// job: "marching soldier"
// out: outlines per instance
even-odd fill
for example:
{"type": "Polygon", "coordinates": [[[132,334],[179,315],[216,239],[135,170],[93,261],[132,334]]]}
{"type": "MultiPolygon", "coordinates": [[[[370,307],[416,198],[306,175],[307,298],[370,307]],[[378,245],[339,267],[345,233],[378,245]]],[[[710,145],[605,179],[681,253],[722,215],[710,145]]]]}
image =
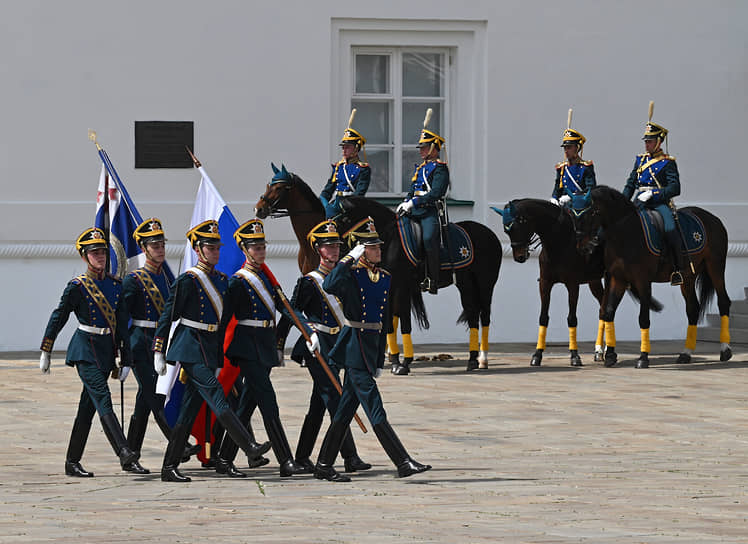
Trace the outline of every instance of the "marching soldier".
{"type": "Polygon", "coordinates": [[[224,311],[228,282],[227,276],[214,268],[219,261],[221,244],[217,221],[207,220],[187,231],[187,237],[198,256],[198,263],[176,279],[154,333],[154,366],[158,374],[165,375],[167,361],[172,364],[179,362],[187,377],[179,417],[171,433],[161,472],[161,481],[176,482],[190,482],[190,478],[183,475],[178,469],[192,426],[204,400],[227,432],[250,458],[255,458],[269,450],[269,444],[262,445],[255,442],[227,403],[222,386],[214,374],[223,366],[223,347],[225,328],[231,313],[224,311]],[[167,350],[168,333],[173,321],[177,324],[167,350]]]}
{"type": "Polygon", "coordinates": [[[356,110],[353,109],[346,129],[339,145],[342,149],[343,159],[332,165],[332,174],[320,195],[320,199],[325,209],[326,217],[331,218],[344,213],[341,203],[341,199],[348,196],[365,196],[370,183],[371,171],[369,164],[360,161],[359,154],[366,141],[362,135],[351,127],[356,110]]]}
{"type": "Polygon", "coordinates": [[[382,446],[397,468],[399,477],[405,477],[428,470],[432,467],[418,463],[410,457],[389,423],[375,379],[381,375],[384,362],[386,335],[382,328],[390,286],[390,274],[381,268],[381,243],[372,218],[367,218],[353,227],[351,236],[358,245],[346,256],[341,259],[324,280],[322,289],[341,300],[344,317],[344,325],[334,346],[329,353],[329,359],[339,365],[344,365],[346,370],[342,394],[336,411],[322,444],[315,470],[315,478],[338,482],[349,482],[350,478],[337,472],[333,466],[358,404],[362,405],[382,446]]]}
{"type": "Polygon", "coordinates": [[[110,373],[116,369],[115,361],[118,351],[120,356],[119,379],[124,381],[128,374],[131,361],[128,330],[128,318],[126,306],[122,302],[122,283],[106,273],[108,246],[104,232],[97,228],[88,228],[76,239],[76,248],[87,266],[87,271],[67,283],[59,304],[50,317],[41,347],[40,368],[43,373],[49,373],[53,344],[60,331],[66,323],[72,311],[80,322],[67,348],[66,365],[75,367],[82,382],[83,387],[65,461],[65,472],[67,476],[82,477],[94,477],[93,473],[85,470],[80,463],[95,412],[99,413],[104,432],[123,468],[136,461],[138,457],[129,446],[114,412],[107,380],[110,373]]]}
{"type": "Polygon", "coordinates": [[[425,254],[425,278],[421,284],[421,289],[435,295],[438,291],[440,264],[439,248],[440,244],[440,228],[438,202],[445,197],[450,184],[447,164],[439,159],[440,148],[445,144],[445,139],[427,128],[431,110],[428,111],[418,144],[422,163],[416,167],[412,180],[412,184],[404,202],[399,204],[396,211],[399,215],[408,214],[421,224],[425,254]]]}
{"type": "MultiPolygon", "coordinates": [[[[344,321],[342,306],[337,298],[325,292],[322,287],[324,280],[339,260],[341,240],[334,222],[328,219],[320,223],[309,232],[307,239],[320,258],[320,263],[317,269],[299,278],[291,300],[292,307],[304,313],[319,337],[321,355],[327,360],[328,354],[335,344],[344,321]]],[[[325,409],[334,417],[340,399],[340,395],[316,358],[309,353],[303,338],[299,338],[290,357],[299,364],[304,363],[314,381],[308,412],[305,417],[295,455],[296,462],[306,468],[309,473],[314,473],[314,465],[310,457],[324,418],[325,409]]],[[[360,460],[351,434],[348,430],[341,445],[341,454],[344,460],[345,473],[371,469],[371,465],[360,460]]],[[[279,358],[283,357],[283,349],[291,321],[284,317],[278,325],[278,340],[279,358]]],[[[330,360],[328,365],[339,382],[339,368],[330,360]]]]}
{"type": "Polygon", "coordinates": [[[586,138],[579,132],[571,127],[572,110],[569,109],[567,128],[563,134],[561,146],[564,150],[565,160],[556,164],[556,176],[551,200],[555,205],[568,206],[572,200],[570,195],[583,194],[596,185],[595,173],[592,161],[586,161],[582,159],[582,151],[586,138]]]}
{"type": "Polygon", "coordinates": [[[628,199],[635,197],[636,206],[657,210],[663,220],[666,240],[674,267],[671,277],[671,285],[682,285],[683,279],[680,271],[681,249],[681,236],[677,229],[674,216],[675,212],[671,200],[680,194],[681,190],[678,169],[674,158],[661,150],[662,142],[666,140],[668,130],[651,121],[654,103],[650,101],[649,120],[645,127],[644,137],[645,153],[637,155],[634,165],[622,192],[628,199]]]}
{"type": "MultiPolygon", "coordinates": [[[[243,387],[237,410],[240,420],[247,422],[255,405],[260,409],[267,434],[280,467],[280,477],[286,477],[304,473],[306,468],[295,463],[280,418],[276,396],[270,377],[271,368],[278,365],[275,318],[277,309],[286,315],[287,311],[278,298],[268,276],[262,269],[266,256],[266,242],[262,220],[252,219],[240,226],[233,235],[246,257],[245,265],[229,279],[226,301],[227,317],[236,316],[237,324],[232,341],[226,351],[226,355],[234,366],[239,367],[243,382],[243,387]]],[[[230,437],[225,437],[215,466],[231,476],[247,476],[232,465],[236,452],[230,437]]],[[[318,347],[319,341],[317,335],[307,327],[307,332],[311,334],[313,347],[318,347]]]]}

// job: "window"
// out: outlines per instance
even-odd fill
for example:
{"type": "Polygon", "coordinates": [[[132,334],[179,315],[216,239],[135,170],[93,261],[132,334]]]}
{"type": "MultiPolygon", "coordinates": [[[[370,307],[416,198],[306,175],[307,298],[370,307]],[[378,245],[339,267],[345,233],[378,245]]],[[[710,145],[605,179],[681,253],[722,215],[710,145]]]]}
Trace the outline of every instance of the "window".
{"type": "Polygon", "coordinates": [[[354,66],[352,72],[351,107],[358,110],[353,125],[366,139],[366,158],[372,167],[372,178],[369,190],[371,194],[401,194],[409,190],[415,163],[420,163],[420,157],[416,146],[427,108],[432,108],[434,112],[428,128],[447,138],[448,127],[446,121],[449,117],[449,77],[450,53],[448,49],[428,48],[402,48],[354,48],[352,55],[354,66]]]}

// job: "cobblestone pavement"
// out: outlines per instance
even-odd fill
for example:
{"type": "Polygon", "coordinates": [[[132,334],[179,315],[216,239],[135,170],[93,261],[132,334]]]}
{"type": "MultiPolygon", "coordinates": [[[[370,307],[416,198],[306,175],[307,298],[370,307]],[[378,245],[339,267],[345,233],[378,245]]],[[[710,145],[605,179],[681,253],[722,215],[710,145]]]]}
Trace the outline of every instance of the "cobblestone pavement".
{"type": "MultiPolygon", "coordinates": [[[[0,361],[0,434],[4,452],[0,475],[0,542],[360,542],[514,542],[671,543],[748,542],[748,356],[739,350],[729,363],[719,363],[716,344],[701,344],[691,365],[673,364],[681,342],[654,342],[650,370],[633,369],[639,345],[620,344],[620,366],[610,369],[592,361],[590,345],[581,345],[585,367],[571,368],[564,345],[549,346],[541,368],[529,367],[532,345],[494,345],[488,370],[465,373],[466,346],[420,346],[418,354],[451,353],[453,360],[415,362],[411,377],[396,377],[386,372],[379,382],[390,421],[414,459],[435,466],[431,472],[400,480],[372,432],[353,431],[362,457],[375,465],[372,470],[354,475],[352,484],[334,484],[307,476],[280,479],[275,459],[244,480],[224,479],[190,461],[184,470],[194,481],[185,485],[161,483],[157,472],[166,446],[154,423],[150,425],[140,461],[155,473],[140,477],[121,472],[98,422],[94,424],[82,464],[97,475],[92,480],[65,477],[62,463],[81,385],[73,370],[64,366],[62,354],[55,354],[51,375],[41,376],[35,354],[7,355],[0,361]]],[[[311,382],[306,371],[292,363],[273,372],[283,420],[293,449],[305,414],[311,382]]],[[[135,381],[126,383],[126,412],[134,405],[135,381]]],[[[263,428],[256,414],[254,428],[263,428]]]]}

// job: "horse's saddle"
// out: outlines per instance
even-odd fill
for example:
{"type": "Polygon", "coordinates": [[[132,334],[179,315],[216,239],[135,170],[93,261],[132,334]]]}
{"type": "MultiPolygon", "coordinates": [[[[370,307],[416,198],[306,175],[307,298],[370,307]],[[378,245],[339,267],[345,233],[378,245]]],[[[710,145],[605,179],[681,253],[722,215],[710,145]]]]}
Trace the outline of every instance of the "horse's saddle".
{"type": "MultiPolygon", "coordinates": [[[[677,213],[680,225],[686,245],[685,249],[688,254],[694,254],[702,251],[706,243],[706,237],[704,225],[698,217],[689,211],[680,209],[677,213]]],[[[657,211],[650,209],[639,209],[638,213],[649,252],[657,256],[661,255],[664,244],[664,228],[663,219],[657,211]]],[[[682,243],[681,241],[681,250],[683,250],[682,243]]]]}
{"type": "MultiPolygon", "coordinates": [[[[449,238],[448,247],[445,247],[446,241],[442,240],[440,248],[440,269],[445,270],[460,269],[469,266],[473,261],[473,244],[467,232],[458,225],[449,222],[448,229],[449,238]]],[[[412,220],[407,216],[403,216],[397,219],[398,233],[406,256],[413,266],[417,266],[422,261],[424,252],[423,248],[422,231],[420,223],[412,220]]]]}

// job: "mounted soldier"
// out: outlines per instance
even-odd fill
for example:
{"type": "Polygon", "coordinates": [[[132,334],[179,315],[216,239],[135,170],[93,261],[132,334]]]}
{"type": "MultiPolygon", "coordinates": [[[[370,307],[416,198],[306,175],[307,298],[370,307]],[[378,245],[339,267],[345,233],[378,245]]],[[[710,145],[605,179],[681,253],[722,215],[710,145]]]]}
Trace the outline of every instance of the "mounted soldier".
{"type": "Polygon", "coordinates": [[[656,210],[662,218],[667,244],[674,268],[671,277],[671,285],[680,285],[684,282],[680,269],[682,235],[676,222],[675,209],[672,199],[680,194],[681,190],[678,169],[674,157],[669,155],[661,149],[661,145],[667,138],[668,130],[652,121],[654,102],[649,103],[649,119],[644,132],[645,153],[637,155],[634,165],[622,192],[627,199],[635,198],[635,203],[638,207],[656,210]]]}
{"type": "Polygon", "coordinates": [[[572,109],[568,111],[567,129],[563,133],[561,146],[564,150],[565,160],[556,164],[556,176],[551,199],[552,203],[562,206],[569,206],[573,195],[585,194],[590,189],[596,186],[596,179],[592,161],[586,161],[582,159],[582,151],[586,138],[578,131],[571,128],[572,109]]]}
{"type": "Polygon", "coordinates": [[[137,461],[139,455],[129,447],[121,426],[114,412],[107,380],[110,373],[124,381],[129,372],[131,363],[127,310],[122,298],[122,282],[106,273],[107,257],[109,251],[105,233],[100,228],[88,228],[77,238],[75,246],[87,266],[87,271],[68,282],[57,307],[50,317],[41,346],[40,368],[43,373],[49,373],[53,344],[72,312],[76,314],[79,324],[69,343],[66,356],[66,365],[75,367],[83,384],[77,413],[71,434],[65,462],[65,475],[77,477],[94,477],[93,473],[85,470],[80,463],[89,433],[94,414],[98,412],[106,436],[124,468],[137,461]],[[119,370],[114,362],[119,352],[120,364],[119,370]]]}
{"type": "Polygon", "coordinates": [[[445,210],[443,202],[450,184],[448,167],[446,162],[440,160],[439,155],[445,139],[427,128],[432,111],[429,107],[419,139],[418,146],[422,161],[415,169],[410,190],[405,199],[395,210],[398,215],[408,214],[414,220],[420,223],[422,230],[425,255],[425,277],[420,286],[422,290],[435,295],[438,291],[440,266],[440,257],[439,253],[441,228],[440,215],[440,207],[445,210]]]}
{"type": "Polygon", "coordinates": [[[320,199],[325,209],[325,213],[328,220],[344,213],[341,204],[341,199],[350,196],[365,196],[370,183],[371,171],[369,164],[360,161],[359,154],[366,142],[365,138],[351,126],[357,109],[353,109],[349,118],[348,126],[339,145],[342,149],[343,159],[332,165],[332,174],[320,195],[320,199]]]}

